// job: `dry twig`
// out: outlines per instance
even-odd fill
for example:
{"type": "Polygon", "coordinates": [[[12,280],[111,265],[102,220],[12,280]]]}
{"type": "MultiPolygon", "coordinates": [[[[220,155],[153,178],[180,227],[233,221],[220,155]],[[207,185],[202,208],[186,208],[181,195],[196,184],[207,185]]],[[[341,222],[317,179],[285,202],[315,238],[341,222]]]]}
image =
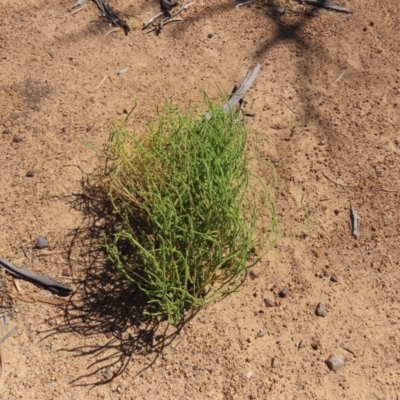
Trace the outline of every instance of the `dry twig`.
{"type": "Polygon", "coordinates": [[[335,83],[339,82],[344,76],[347,70],[344,70],[334,82],[335,83]]]}
{"type": "Polygon", "coordinates": [[[350,185],[339,183],[335,181],[331,178],[326,175],[323,171],[321,171],[322,175],[327,179],[333,183],[339,186],[350,188],[354,188],[360,186],[358,185],[350,185]]]}
{"type": "Polygon", "coordinates": [[[284,103],[293,114],[295,114],[295,112],[284,99],[280,96],[278,96],[280,100],[284,103]]]}
{"type": "Polygon", "coordinates": [[[76,14],[82,10],[86,7],[86,4],[83,4],[81,8],[76,9],[64,15],[56,17],[59,18],[65,18],[73,15],[76,14]]]}
{"type": "Polygon", "coordinates": [[[181,19],[176,17],[182,13],[184,11],[190,6],[196,3],[194,2],[190,2],[192,3],[185,4],[185,0],[180,9],[174,13],[167,16],[160,20],[160,22],[154,26],[151,26],[156,19],[160,17],[165,15],[164,12],[159,13],[154,16],[142,26],[142,31],[146,31],[146,33],[150,33],[154,31],[158,34],[161,33],[163,26],[173,22],[180,22],[183,20],[181,19]]]}
{"type": "Polygon", "coordinates": [[[352,234],[357,240],[360,234],[360,218],[357,211],[353,205],[351,205],[350,209],[351,213],[352,227],[352,234]]]}

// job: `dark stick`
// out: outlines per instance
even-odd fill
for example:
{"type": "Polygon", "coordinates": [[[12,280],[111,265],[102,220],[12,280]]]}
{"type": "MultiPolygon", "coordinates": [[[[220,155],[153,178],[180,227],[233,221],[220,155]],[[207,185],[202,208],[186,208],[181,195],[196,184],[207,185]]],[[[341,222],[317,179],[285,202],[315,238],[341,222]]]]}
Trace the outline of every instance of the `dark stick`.
{"type": "Polygon", "coordinates": [[[72,288],[67,285],[57,282],[49,278],[35,273],[26,268],[20,268],[15,266],[0,258],[0,267],[4,268],[8,272],[13,276],[17,278],[23,279],[29,281],[50,291],[60,296],[67,296],[71,294],[72,288]]]}
{"type": "Polygon", "coordinates": [[[126,21],[120,17],[118,13],[110,6],[107,0],[93,0],[93,1],[97,6],[101,12],[102,16],[106,18],[110,21],[112,25],[119,27],[121,27],[124,31],[126,36],[130,32],[130,28],[126,21]]]}

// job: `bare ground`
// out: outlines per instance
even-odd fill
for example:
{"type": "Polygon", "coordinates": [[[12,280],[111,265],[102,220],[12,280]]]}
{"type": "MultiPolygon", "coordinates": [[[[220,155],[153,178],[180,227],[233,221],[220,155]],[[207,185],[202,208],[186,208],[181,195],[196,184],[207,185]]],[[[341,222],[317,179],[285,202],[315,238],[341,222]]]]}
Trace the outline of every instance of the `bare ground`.
{"type": "MultiPolygon", "coordinates": [[[[322,10],[306,14],[267,15],[268,10],[253,5],[236,10],[233,2],[202,0],[186,12],[184,23],[167,26],[160,36],[146,35],[137,29],[126,37],[121,30],[104,37],[110,26],[89,22],[99,17],[92,2],[74,16],[64,17],[73,1],[5,0],[0,6],[0,186],[0,256],[17,265],[26,263],[20,243],[31,250],[38,235],[45,235],[54,254],[36,257],[33,270],[60,280],[65,268],[72,268],[76,293],[66,308],[13,301],[18,310],[8,324],[19,329],[2,347],[7,377],[2,392],[3,399],[337,399],[398,399],[400,379],[399,331],[400,145],[400,23],[397,0],[348,0],[345,5],[356,13],[347,15],[322,10]],[[76,196],[82,192],[81,180],[100,166],[95,152],[106,143],[113,121],[120,119],[137,102],[132,119],[139,129],[155,115],[156,109],[167,99],[182,107],[200,104],[203,88],[216,97],[219,89],[228,94],[246,70],[260,62],[262,70],[247,98],[255,117],[248,120],[248,127],[258,132],[261,157],[276,166],[278,177],[276,204],[286,235],[256,268],[260,277],[246,280],[241,291],[199,312],[178,331],[142,318],[142,299],[131,293],[106,268],[93,247],[101,224],[94,199],[76,196]],[[354,205],[362,218],[360,239],[350,236],[350,204],[354,205]],[[323,362],[333,353],[344,359],[346,365],[335,374],[323,362]],[[314,310],[319,302],[326,303],[327,317],[317,317],[314,310]],[[266,309],[263,299],[277,300],[278,307],[266,309]],[[307,222],[302,203],[309,212],[311,227],[304,232],[307,222]],[[284,286],[290,289],[287,298],[277,295],[284,286]],[[128,72],[117,76],[117,71],[129,66],[128,72]],[[270,366],[273,358],[280,360],[277,367],[270,366]],[[28,170],[34,170],[34,177],[26,177],[28,170]],[[306,347],[297,348],[301,339],[306,347]]],[[[145,21],[158,10],[158,2],[119,0],[112,4],[123,14],[145,21]]],[[[26,283],[20,283],[23,294],[44,293],[26,283]]]]}

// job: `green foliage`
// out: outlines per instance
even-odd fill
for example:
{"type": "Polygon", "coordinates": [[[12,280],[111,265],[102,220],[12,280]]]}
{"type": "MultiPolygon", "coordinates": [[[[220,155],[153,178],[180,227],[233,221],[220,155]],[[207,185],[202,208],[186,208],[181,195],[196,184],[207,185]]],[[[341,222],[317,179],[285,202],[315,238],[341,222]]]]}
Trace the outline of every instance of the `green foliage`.
{"type": "MultiPolygon", "coordinates": [[[[274,243],[280,231],[273,204],[263,182],[250,171],[246,147],[248,134],[243,120],[233,113],[225,114],[220,107],[206,101],[212,117],[199,116],[195,117],[169,106],[149,128],[145,135],[129,132],[125,123],[117,125],[111,135],[106,152],[107,163],[105,183],[109,198],[118,217],[119,225],[107,239],[105,247],[109,258],[125,280],[139,287],[147,296],[152,314],[166,316],[171,324],[176,324],[184,311],[194,307],[200,307],[236,290],[244,277],[255,247],[260,246],[265,249],[274,243]],[[257,215],[268,210],[270,225],[257,234],[257,215]]],[[[252,263],[259,261],[253,256],[252,263]]]]}

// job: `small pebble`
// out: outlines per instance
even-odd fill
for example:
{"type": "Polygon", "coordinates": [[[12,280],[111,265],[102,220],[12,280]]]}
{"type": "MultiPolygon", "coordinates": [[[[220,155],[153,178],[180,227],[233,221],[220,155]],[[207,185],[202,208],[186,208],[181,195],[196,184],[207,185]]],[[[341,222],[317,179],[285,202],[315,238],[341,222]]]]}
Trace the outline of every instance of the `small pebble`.
{"type": "Polygon", "coordinates": [[[48,243],[46,239],[42,236],[39,236],[36,242],[35,247],[37,249],[42,249],[48,247],[48,243]]]}
{"type": "Polygon", "coordinates": [[[72,272],[70,268],[64,268],[62,271],[61,276],[66,277],[72,277],[72,272]]]}
{"type": "Polygon", "coordinates": [[[257,337],[264,337],[265,335],[265,333],[264,332],[260,330],[257,334],[257,337]]]}
{"type": "Polygon", "coordinates": [[[61,132],[65,134],[68,134],[68,127],[64,126],[65,127],[61,128],[61,132]]]}
{"type": "Polygon", "coordinates": [[[304,348],[306,345],[304,340],[302,339],[301,339],[298,345],[298,348],[304,348]]]}
{"type": "Polygon", "coordinates": [[[276,306],[274,302],[272,300],[265,298],[264,299],[264,303],[267,308],[275,307],[276,306]]]}
{"type": "Polygon", "coordinates": [[[251,371],[250,371],[246,373],[246,377],[248,380],[253,376],[253,372],[251,371]]]}
{"type": "Polygon", "coordinates": [[[105,332],[105,335],[107,339],[111,339],[113,335],[113,332],[112,331],[109,331],[105,332]]]}
{"type": "Polygon", "coordinates": [[[15,143],[18,143],[22,141],[22,138],[17,136],[14,136],[12,141],[15,143]]]}
{"type": "Polygon", "coordinates": [[[288,295],[289,291],[289,289],[287,288],[282,289],[279,293],[279,297],[284,298],[288,295]]]}
{"type": "Polygon", "coordinates": [[[249,273],[251,278],[254,279],[258,278],[260,274],[259,273],[259,272],[255,270],[251,270],[249,273]]]}
{"type": "Polygon", "coordinates": [[[9,128],[7,128],[3,130],[3,134],[10,134],[11,133],[11,129],[9,128]]]}
{"type": "Polygon", "coordinates": [[[103,373],[102,373],[104,378],[108,380],[109,379],[113,376],[112,375],[111,368],[110,367],[106,367],[103,371],[103,373]]]}
{"type": "Polygon", "coordinates": [[[91,225],[93,226],[90,226],[89,231],[92,233],[96,233],[98,229],[97,228],[95,225],[91,225]]]}
{"type": "Polygon", "coordinates": [[[31,169],[27,171],[26,176],[27,177],[33,177],[35,174],[35,170],[33,169],[31,169]]]}
{"type": "Polygon", "coordinates": [[[325,362],[329,369],[333,371],[336,371],[343,367],[344,367],[345,364],[343,360],[339,357],[335,355],[331,355],[325,362]]]}
{"type": "Polygon", "coordinates": [[[273,359],[272,357],[271,366],[273,368],[277,368],[280,364],[280,362],[278,358],[274,357],[273,359]]]}
{"type": "Polygon", "coordinates": [[[316,309],[316,315],[322,317],[326,317],[327,313],[326,307],[323,303],[319,303],[316,309]]]}
{"type": "Polygon", "coordinates": [[[314,343],[311,344],[312,349],[314,350],[318,350],[319,346],[319,344],[314,342],[314,343]]]}
{"type": "Polygon", "coordinates": [[[339,282],[339,280],[338,276],[334,275],[331,277],[331,281],[337,283],[335,282],[339,282]]]}

